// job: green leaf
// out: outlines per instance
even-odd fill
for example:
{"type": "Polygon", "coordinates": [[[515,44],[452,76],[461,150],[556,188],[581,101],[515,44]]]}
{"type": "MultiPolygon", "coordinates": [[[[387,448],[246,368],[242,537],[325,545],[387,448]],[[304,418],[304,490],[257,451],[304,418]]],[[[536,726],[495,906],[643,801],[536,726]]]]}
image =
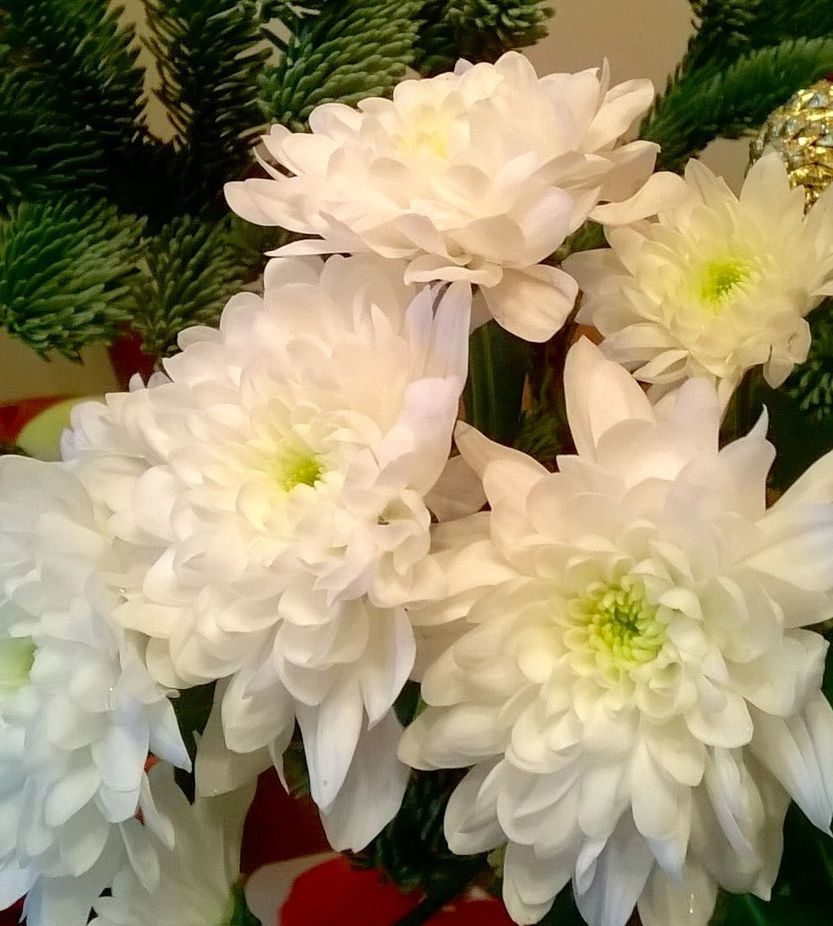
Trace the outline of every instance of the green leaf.
{"type": "Polygon", "coordinates": [[[193,763],[196,753],[197,738],[201,736],[206,727],[213,705],[215,684],[211,683],[186,689],[179,692],[178,696],[171,700],[182,737],[193,763]]]}
{"type": "Polygon", "coordinates": [[[228,921],[228,926],[264,926],[261,922],[250,910],[247,904],[243,884],[239,883],[232,888],[232,911],[228,921]]]}
{"type": "Polygon", "coordinates": [[[641,137],[659,144],[662,148],[659,164],[663,169],[679,170],[688,158],[697,153],[716,137],[738,137],[760,126],[769,114],[799,88],[810,84],[833,69],[833,38],[787,40],[778,45],[750,51],[724,69],[692,71],[671,84],[641,127],[641,137]]]}
{"type": "Polygon", "coordinates": [[[507,332],[493,321],[475,330],[470,339],[470,372],[464,400],[467,420],[490,438],[505,444],[512,444],[520,426],[523,391],[529,356],[529,345],[507,332]]]}
{"type": "Polygon", "coordinates": [[[130,282],[136,271],[137,247],[144,223],[134,216],[122,216],[112,207],[100,202],[63,201],[56,203],[24,203],[12,211],[7,221],[0,225],[0,322],[8,331],[42,354],[55,350],[72,359],[77,359],[82,346],[93,341],[109,341],[129,315],[130,282]]]}
{"type": "Polygon", "coordinates": [[[367,96],[386,96],[405,75],[406,66],[413,61],[419,24],[418,15],[424,0],[355,0],[348,4],[323,5],[320,15],[302,18],[278,65],[266,69],[261,80],[261,102],[266,118],[302,131],[314,106],[333,101],[353,104],[367,96]]]}

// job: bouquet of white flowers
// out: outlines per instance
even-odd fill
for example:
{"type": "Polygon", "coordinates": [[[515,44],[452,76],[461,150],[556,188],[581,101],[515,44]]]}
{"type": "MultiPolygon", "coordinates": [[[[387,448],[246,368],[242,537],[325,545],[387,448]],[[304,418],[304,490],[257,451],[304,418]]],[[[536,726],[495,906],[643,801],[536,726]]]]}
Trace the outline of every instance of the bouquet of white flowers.
{"type": "MultiPolygon", "coordinates": [[[[251,924],[241,880],[241,828],[261,773],[309,788],[331,847],[386,865],[382,843],[416,789],[444,804],[444,852],[467,858],[458,891],[477,881],[497,888],[514,923],[567,922],[571,902],[588,926],[707,926],[721,891],[745,896],[745,909],[722,900],[717,913],[730,923],[762,922],[779,873],[789,803],[828,837],[833,809],[833,711],[822,687],[833,603],[833,452],[808,460],[791,445],[783,386],[814,344],[807,315],[833,294],[833,190],[807,205],[780,151],[766,146],[737,194],[696,159],[680,173],[657,169],[658,143],[623,139],[655,101],[650,81],[611,82],[608,67],[540,77],[517,51],[496,59],[397,84],[391,96],[314,107],[307,132],[275,124],[257,151],[263,174],[227,183],[226,200],[240,218],[278,231],[261,281],[230,298],[216,326],[190,326],[148,380],[74,408],[58,462],[0,456],[0,909],[23,897],[29,926],[118,926],[251,924]],[[792,465],[773,469],[777,449],[792,465]]],[[[805,856],[833,860],[833,846],[821,836],[805,856]]],[[[776,896],[802,910],[793,882],[776,896]]]]}

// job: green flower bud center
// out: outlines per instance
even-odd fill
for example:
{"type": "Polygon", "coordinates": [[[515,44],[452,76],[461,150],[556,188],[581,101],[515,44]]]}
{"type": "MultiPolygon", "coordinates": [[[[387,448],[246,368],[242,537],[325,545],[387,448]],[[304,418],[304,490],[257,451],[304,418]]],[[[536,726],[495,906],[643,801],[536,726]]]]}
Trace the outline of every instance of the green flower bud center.
{"type": "Polygon", "coordinates": [[[36,648],[29,638],[8,638],[0,640],[0,703],[12,696],[28,683],[35,656],[36,648]]]}
{"type": "Polygon", "coordinates": [[[751,274],[751,267],[747,261],[737,258],[725,258],[711,261],[703,269],[699,287],[699,294],[702,300],[714,311],[718,311],[737,288],[748,280],[751,274]]]}
{"type": "Polygon", "coordinates": [[[323,473],[323,467],[317,458],[313,455],[291,454],[280,461],[277,475],[278,481],[282,488],[288,492],[300,485],[313,486],[318,482],[323,473]]]}
{"type": "Polygon", "coordinates": [[[592,583],[580,598],[573,599],[568,606],[574,630],[572,640],[588,655],[593,654],[599,668],[618,671],[631,669],[651,661],[657,656],[665,641],[665,627],[657,618],[657,607],[648,601],[643,581],[637,577],[626,576],[617,583],[592,583]]]}

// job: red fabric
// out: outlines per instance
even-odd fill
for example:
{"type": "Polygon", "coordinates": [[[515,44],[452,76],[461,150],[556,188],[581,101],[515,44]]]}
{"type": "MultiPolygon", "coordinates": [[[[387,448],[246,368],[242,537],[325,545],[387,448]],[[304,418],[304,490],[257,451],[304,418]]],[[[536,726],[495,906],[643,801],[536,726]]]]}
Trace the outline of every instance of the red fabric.
{"type": "MultiPolygon", "coordinates": [[[[324,863],[303,874],[295,881],[292,890],[277,919],[276,926],[391,926],[417,906],[421,898],[420,893],[404,894],[393,884],[382,879],[378,871],[354,869],[346,858],[341,857],[324,863]]],[[[459,900],[449,905],[426,922],[431,926],[513,926],[500,900],[459,900]]]]}
{"type": "Polygon", "coordinates": [[[23,904],[22,900],[17,902],[14,906],[5,911],[0,911],[0,926],[17,926],[20,920],[23,904]]]}
{"type": "Polygon", "coordinates": [[[108,348],[108,355],[121,389],[127,390],[129,381],[133,375],[138,372],[145,381],[153,371],[155,363],[155,358],[143,352],[141,338],[126,326],[119,337],[108,348]]]}
{"type": "Polygon", "coordinates": [[[21,430],[35,417],[49,407],[65,399],[67,396],[52,396],[23,400],[13,403],[0,404],[0,443],[12,444],[16,442],[21,430]]]}
{"type": "Polygon", "coordinates": [[[289,859],[329,851],[329,847],[321,825],[317,809],[310,798],[294,797],[287,794],[280,783],[275,771],[271,769],[260,776],[257,791],[246,820],[240,869],[246,874],[250,874],[264,865],[289,859]]]}

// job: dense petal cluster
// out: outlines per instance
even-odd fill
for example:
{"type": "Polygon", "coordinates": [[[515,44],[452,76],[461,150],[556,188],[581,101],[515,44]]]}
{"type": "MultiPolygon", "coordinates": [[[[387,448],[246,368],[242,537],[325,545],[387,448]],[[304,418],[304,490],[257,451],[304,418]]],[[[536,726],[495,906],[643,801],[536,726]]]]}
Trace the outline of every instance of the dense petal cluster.
{"type": "Polygon", "coordinates": [[[449,576],[458,598],[437,606],[435,620],[458,617],[467,586],[479,591],[465,608],[462,635],[427,669],[422,686],[428,707],[405,733],[400,755],[417,768],[473,767],[450,800],[445,821],[448,843],[459,853],[482,852],[506,843],[504,896],[517,923],[536,923],[571,878],[579,908],[590,926],[624,926],[637,903],[644,926],[705,926],[712,914],[717,886],[767,897],[779,866],[783,817],[791,795],[814,824],[827,831],[833,809],[833,713],[820,688],[827,642],[803,627],[831,617],[833,577],[833,457],[825,457],[770,509],[765,508],[766,475],[774,455],[762,422],[747,436],[718,449],[720,409],[715,390],[705,380],[692,380],[655,409],[629,374],[584,340],[571,349],[565,376],[567,410],[578,454],[559,458],[558,474],[465,428],[457,439],[463,454],[481,474],[492,512],[450,526],[459,547],[467,540],[475,556],[457,555],[460,574],[449,576]]]}
{"type": "Polygon", "coordinates": [[[110,896],[99,899],[95,905],[96,918],[91,921],[91,926],[230,926],[241,921],[235,917],[241,889],[240,857],[245,817],[254,794],[253,786],[216,798],[197,798],[192,806],[175,782],[172,767],[159,764],[149,774],[158,810],[172,823],[175,834],[174,849],[159,848],[160,878],[153,890],[149,890],[131,867],[126,866],[115,875],[110,896]]]}
{"type": "Polygon", "coordinates": [[[374,98],[361,101],[356,109],[340,104],[319,105],[310,116],[311,133],[293,133],[279,125],[263,141],[277,168],[263,162],[272,179],[255,179],[227,184],[226,194],[232,209],[248,220],[322,238],[290,244],[277,253],[371,252],[381,257],[407,260],[408,281],[466,280],[481,287],[490,314],[511,332],[532,341],[544,341],[562,326],[577,296],[575,281],[559,269],[541,263],[589,218],[617,222],[647,215],[656,207],[653,195],[668,194],[676,177],[656,175],[647,189],[658,148],[642,140],[619,146],[619,138],[654,99],[651,82],[642,79],[610,87],[607,68],[538,78],[529,61],[512,51],[493,64],[459,62],[455,72],[399,84],[391,100],[374,98]]]}
{"type": "Polygon", "coordinates": [[[147,663],[159,681],[179,688],[225,678],[220,709],[225,742],[235,753],[272,754],[277,764],[298,720],[304,739],[313,792],[334,845],[361,848],[396,811],[408,773],[394,755],[399,728],[390,709],[413,667],[415,643],[404,605],[413,597],[442,595],[445,578],[430,562],[430,514],[424,499],[445,466],[466,372],[470,298],[468,284],[417,291],[402,282],[402,265],[335,256],[329,259],[277,259],[266,270],[264,297],[241,293],[226,307],[218,330],[194,328],[181,335],[182,350],[148,386],[76,408],[64,453],[108,514],[108,524],[129,566],[115,580],[125,601],[115,614],[124,626],[148,636],[147,663]],[[369,786],[375,795],[364,814],[347,814],[337,807],[369,786]]]}
{"type": "Polygon", "coordinates": [[[690,160],[685,173],[687,196],[658,210],[657,220],[607,231],[611,249],[579,253],[565,261],[565,268],[576,277],[584,293],[579,320],[597,328],[605,337],[603,348],[609,356],[633,370],[635,376],[663,391],[691,377],[707,377],[717,382],[724,405],[748,368],[763,364],[766,380],[776,388],[807,355],[811,338],[805,317],[833,287],[833,192],[825,194],[805,218],[803,189],[791,190],[785,167],[778,154],[767,154],[750,169],[739,198],[701,163],[690,160]]]}
{"type": "Polygon", "coordinates": [[[28,891],[25,912],[30,926],[84,926],[94,899],[107,887],[120,864],[131,864],[138,878],[150,886],[158,875],[152,843],[171,838],[170,826],[156,810],[144,769],[150,751],[184,768],[190,764],[167,693],[147,673],[140,644],[108,619],[116,598],[98,582],[101,571],[114,567],[110,542],[82,485],[61,466],[6,456],[0,460],[0,796],[0,908],[4,908],[28,891]]]}

